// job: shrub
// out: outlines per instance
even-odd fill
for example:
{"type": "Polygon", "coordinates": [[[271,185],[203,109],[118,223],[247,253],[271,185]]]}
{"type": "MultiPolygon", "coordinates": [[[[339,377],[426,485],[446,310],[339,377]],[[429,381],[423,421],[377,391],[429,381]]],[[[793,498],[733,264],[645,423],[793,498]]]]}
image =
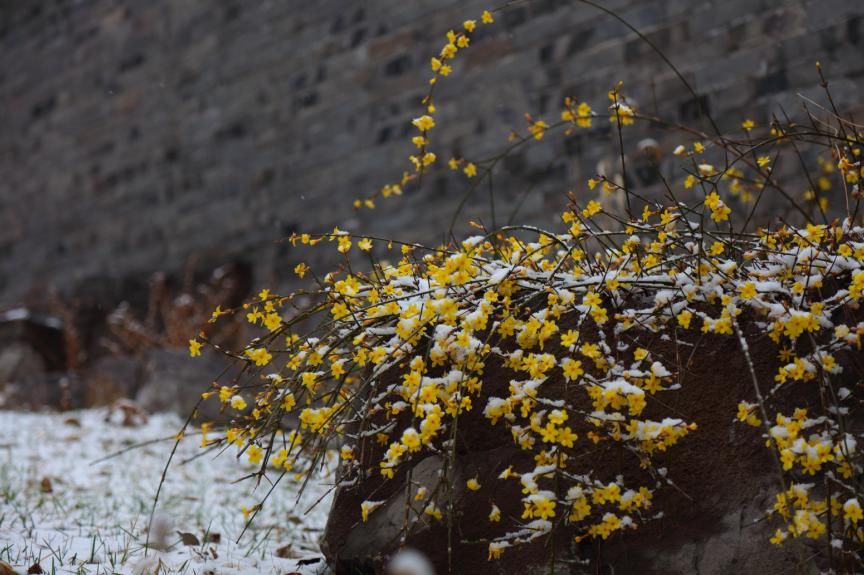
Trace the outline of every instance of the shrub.
{"type": "MultiPolygon", "coordinates": [[[[639,113],[619,84],[609,89],[607,106],[566,99],[556,123],[530,117],[500,155],[484,160],[454,157],[446,163],[469,179],[469,192],[490,179],[501,158],[558,130],[567,135],[608,121],[621,142],[621,179],[599,175],[587,181],[587,191],[571,192],[562,227],[554,232],[518,224],[489,229],[476,222],[477,235],[434,248],[335,229],[329,233],[292,235],[291,246],[336,250],[343,263],[324,275],[302,263],[293,270],[307,286],[282,296],[264,290],[242,308],[218,311],[213,318],[241,313],[263,333],[238,352],[211,345],[244,365],[244,377],[216,385],[204,394],[235,414],[234,424],[205,445],[234,445],[257,469],[257,479],[274,474],[307,477],[333,447],[339,450],[343,483],[372,480],[377,486],[404,475],[404,462],[434,453],[447,462],[438,492],[415,494],[425,502],[420,517],[406,511],[404,530],[419,520],[453,522],[454,465],[462,421],[504,430],[527,455],[494,480],[521,484],[521,508],[507,518],[498,502],[490,501],[488,521],[502,526],[488,543],[488,560],[495,560],[519,544],[546,538],[604,539],[658,517],[654,494],[675,484],[659,461],[700,429],[700,422],[680,418],[663,398],[680,387],[680,372],[700,357],[683,358],[678,351],[707,337],[733,340],[748,367],[748,380],[736,412],[723,415],[757,429],[776,461],[777,499],[768,513],[777,528],[771,543],[804,538],[825,549],[833,566],[860,564],[864,536],[859,479],[863,467],[855,433],[860,380],[849,379],[864,333],[860,304],[864,282],[864,230],[859,225],[862,134],[835,109],[808,116],[809,125],[776,120],[764,128],[743,117],[739,134],[707,133],[639,113]],[[664,181],[665,198],[644,198],[628,181],[622,141],[632,123],[664,123],[681,134],[676,178],[664,181]],[[771,382],[760,377],[750,347],[767,339],[777,348],[778,366],[771,382]],[[629,475],[614,474],[600,461],[583,459],[600,445],[609,446],[602,457],[630,458],[629,475]],[[778,198],[794,210],[796,221],[770,221],[757,207],[778,198]],[[780,179],[774,169],[787,156],[801,169],[780,179]],[[842,203],[835,219],[829,219],[831,197],[842,203]],[[816,396],[815,407],[802,400],[816,396]]],[[[422,176],[443,162],[431,147],[436,125],[434,87],[451,74],[453,61],[469,47],[476,28],[494,23],[494,13],[486,12],[448,34],[443,50],[431,60],[432,75],[423,113],[414,119],[412,171],[355,204],[360,210],[422,183],[422,176]]],[[[355,512],[366,522],[382,502],[370,497],[355,512]]],[[[189,342],[192,356],[211,343],[204,337],[189,342]]],[[[469,493],[482,487],[478,477],[464,485],[469,493]]]]}

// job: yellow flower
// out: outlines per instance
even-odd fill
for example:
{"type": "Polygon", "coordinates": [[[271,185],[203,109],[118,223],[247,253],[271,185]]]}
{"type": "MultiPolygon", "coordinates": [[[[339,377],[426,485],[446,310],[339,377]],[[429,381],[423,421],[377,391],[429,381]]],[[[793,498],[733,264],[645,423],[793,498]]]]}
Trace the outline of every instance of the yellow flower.
{"type": "Polygon", "coordinates": [[[371,251],[373,244],[372,240],[368,238],[364,238],[357,242],[358,248],[362,251],[367,252],[371,251]]]}
{"type": "Polygon", "coordinates": [[[561,343],[562,347],[568,348],[576,344],[579,338],[579,332],[574,330],[569,330],[561,335],[561,343]]]}
{"type": "Polygon", "coordinates": [[[347,253],[350,249],[352,245],[350,238],[346,235],[340,235],[338,239],[338,245],[337,250],[341,253],[347,253]]]}
{"type": "Polygon", "coordinates": [[[565,427],[558,431],[557,439],[558,443],[564,447],[572,448],[576,439],[578,439],[577,434],[573,433],[570,427],[565,427]]]}
{"type": "Polygon", "coordinates": [[[471,177],[475,177],[477,173],[477,169],[475,164],[473,163],[468,163],[463,170],[466,176],[470,178],[471,177]]]}
{"type": "Polygon", "coordinates": [[[561,367],[564,371],[564,379],[571,381],[578,379],[584,375],[585,371],[582,367],[582,362],[568,357],[561,361],[561,367]]]}
{"type": "Polygon", "coordinates": [[[463,22],[463,26],[466,31],[470,33],[474,31],[476,27],[476,20],[467,20],[463,22]]]}
{"type": "Polygon", "coordinates": [[[488,560],[495,560],[499,559],[507,546],[510,546],[505,542],[490,542],[488,549],[488,560]]]}
{"type": "Polygon", "coordinates": [[[845,502],[843,506],[844,516],[845,518],[855,524],[863,518],[864,518],[864,514],[857,499],[850,499],[845,502]]]}
{"type": "Polygon", "coordinates": [[[741,126],[744,130],[748,132],[752,130],[755,126],[755,124],[752,120],[748,119],[745,119],[741,124],[741,126]]]}
{"type": "Polygon", "coordinates": [[[212,312],[211,317],[209,321],[209,323],[213,323],[221,316],[227,313],[221,309],[221,305],[217,305],[216,309],[212,312]]]}
{"type": "Polygon", "coordinates": [[[197,357],[201,355],[201,351],[202,343],[194,339],[189,339],[189,353],[190,357],[197,357]]]}
{"type": "Polygon", "coordinates": [[[481,486],[479,482],[476,478],[470,478],[466,483],[467,488],[472,491],[476,491],[480,489],[482,487],[481,486]]]}
{"type": "Polygon", "coordinates": [[[686,329],[689,329],[693,314],[688,310],[685,309],[677,315],[677,320],[679,325],[686,329]]]}
{"type": "Polygon", "coordinates": [[[451,42],[443,47],[440,54],[443,59],[453,59],[458,51],[458,47],[455,44],[451,42]]]}
{"type": "Polygon", "coordinates": [[[549,128],[548,124],[541,120],[533,122],[529,127],[529,131],[536,140],[541,140],[545,134],[545,131],[549,128]]]}
{"type": "Polygon", "coordinates": [[[301,262],[294,267],[294,272],[298,277],[303,278],[306,273],[309,269],[309,268],[305,263],[301,262]]]}
{"type": "Polygon", "coordinates": [[[247,408],[247,404],[243,397],[239,395],[234,395],[230,401],[230,406],[235,409],[241,411],[247,408]]]}
{"type": "Polygon", "coordinates": [[[582,304],[593,308],[601,305],[602,301],[599,294],[593,291],[588,291],[584,297],[583,296],[582,304]]]}
{"type": "Polygon", "coordinates": [[[441,511],[434,503],[430,502],[424,510],[424,513],[439,520],[443,519],[443,514],[441,511]]]}
{"type": "Polygon", "coordinates": [[[384,503],[381,501],[365,501],[361,503],[361,511],[362,521],[366,522],[370,513],[382,505],[384,503]]]}
{"type": "Polygon", "coordinates": [[[568,418],[568,412],[557,409],[550,412],[548,417],[549,421],[556,425],[560,425],[565,422],[568,418]]]}
{"type": "Polygon", "coordinates": [[[247,457],[250,464],[256,465],[260,464],[263,458],[263,450],[255,444],[250,445],[247,451],[247,457]]]}
{"type": "Polygon", "coordinates": [[[501,512],[497,505],[493,504],[490,512],[488,518],[490,522],[499,522],[501,517],[501,512]]]}
{"type": "Polygon", "coordinates": [[[647,349],[641,348],[637,348],[634,353],[634,357],[637,361],[641,361],[647,357],[649,353],[647,349]]]}
{"type": "MultiPolygon", "coordinates": [[[[575,108],[575,115],[572,109],[566,109],[562,111],[561,118],[565,121],[574,122],[579,128],[589,128],[592,124],[592,111],[587,102],[582,102],[575,108]]],[[[568,99],[568,106],[570,105],[568,99]]]]}
{"type": "Polygon", "coordinates": [[[282,468],[290,469],[290,464],[286,468],[286,463],[288,459],[288,451],[284,448],[280,448],[270,461],[270,464],[277,469],[282,468]]]}
{"type": "Polygon", "coordinates": [[[435,127],[435,123],[434,118],[428,115],[424,115],[414,119],[412,122],[413,125],[423,132],[425,132],[435,127]]]}
{"type": "Polygon", "coordinates": [[[743,299],[747,300],[751,299],[757,295],[756,285],[752,282],[747,282],[744,284],[738,286],[738,290],[740,295],[743,299]]]}
{"type": "Polygon", "coordinates": [[[282,320],[278,313],[268,313],[264,318],[264,324],[266,328],[270,331],[274,331],[278,329],[282,324],[282,320]]]}
{"type": "Polygon", "coordinates": [[[533,503],[534,507],[532,516],[540,519],[548,519],[556,516],[555,512],[556,502],[547,496],[539,496],[534,499],[533,503]]]}
{"type": "Polygon", "coordinates": [[[597,202],[593,200],[588,202],[586,207],[582,212],[583,216],[587,217],[591,217],[598,213],[602,210],[602,206],[597,202]]]}
{"type": "Polygon", "coordinates": [[[413,452],[419,450],[421,443],[420,436],[414,428],[408,427],[402,434],[401,442],[408,450],[413,452]]]}
{"type": "Polygon", "coordinates": [[[264,348],[254,348],[245,350],[245,355],[250,359],[255,362],[256,366],[264,366],[268,364],[272,359],[272,355],[264,348]]]}
{"type": "Polygon", "coordinates": [[[696,177],[692,174],[690,174],[685,178],[684,183],[684,188],[686,189],[690,189],[694,186],[697,181],[696,177]]]}
{"type": "Polygon", "coordinates": [[[243,506],[240,508],[244,518],[244,521],[248,521],[249,517],[255,512],[259,509],[259,505],[255,505],[250,508],[243,506]]]}
{"type": "Polygon", "coordinates": [[[484,24],[489,24],[494,22],[494,19],[492,13],[488,10],[484,10],[481,16],[481,19],[484,24]]]}

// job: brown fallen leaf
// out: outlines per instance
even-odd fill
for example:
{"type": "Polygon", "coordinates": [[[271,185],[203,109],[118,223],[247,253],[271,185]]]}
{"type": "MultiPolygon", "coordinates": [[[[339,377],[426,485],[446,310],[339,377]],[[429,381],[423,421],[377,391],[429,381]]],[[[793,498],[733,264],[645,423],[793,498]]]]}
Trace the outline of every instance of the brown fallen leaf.
{"type": "Polygon", "coordinates": [[[292,549],[291,544],[286,544],[276,549],[276,556],[280,558],[296,558],[300,556],[292,549]]]}
{"type": "Polygon", "coordinates": [[[221,543],[221,534],[219,533],[209,533],[207,538],[207,542],[217,544],[221,543]]]}
{"type": "Polygon", "coordinates": [[[29,575],[43,575],[44,571],[39,563],[37,562],[28,568],[27,573],[29,575]]]}
{"type": "Polygon", "coordinates": [[[194,534],[186,532],[177,531],[182,543],[187,546],[200,546],[201,544],[198,538],[194,534]]]}
{"type": "Polygon", "coordinates": [[[66,418],[63,422],[64,424],[76,427],[81,427],[81,423],[80,420],[74,417],[68,417],[70,418],[66,418]]]}
{"type": "Polygon", "coordinates": [[[0,561],[0,575],[18,575],[16,571],[12,567],[11,565],[1,560],[0,561]]]}
{"type": "Polygon", "coordinates": [[[47,494],[53,493],[53,488],[51,480],[47,477],[42,477],[40,484],[40,492],[47,494]]]}

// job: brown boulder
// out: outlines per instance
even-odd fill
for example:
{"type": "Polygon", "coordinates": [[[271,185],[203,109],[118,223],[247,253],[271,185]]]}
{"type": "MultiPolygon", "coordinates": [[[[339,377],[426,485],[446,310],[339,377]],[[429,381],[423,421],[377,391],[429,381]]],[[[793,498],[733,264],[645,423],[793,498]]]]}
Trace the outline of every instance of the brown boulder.
{"type": "MultiPolygon", "coordinates": [[[[655,337],[650,343],[651,353],[664,358],[687,352],[678,378],[679,390],[663,392],[662,405],[655,409],[696,423],[699,427],[666,453],[656,456],[655,468],[664,468],[674,486],[657,488],[650,516],[663,512],[634,529],[615,534],[607,540],[582,539],[578,544],[566,528],[522,546],[508,548],[500,560],[488,561],[488,541],[517,529],[522,507],[519,481],[496,479],[507,466],[525,469],[533,466],[532,453],[518,449],[504,425],[491,426],[482,409],[489,397],[506,395],[511,374],[490,360],[483,378],[483,391],[473,410],[460,418],[455,457],[451,461],[424,451],[402,464],[392,480],[384,480],[376,470],[384,449],[372,439],[361,443],[359,465],[343,468],[323,541],[323,551],[337,573],[383,573],[388,557],[405,545],[428,555],[439,573],[643,573],[648,574],[809,573],[818,571],[819,555],[794,542],[777,547],[767,541],[778,525],[764,516],[779,488],[775,463],[758,430],[734,421],[739,400],[753,400],[752,379],[736,338],[711,335],[676,345],[655,337]],[[422,513],[423,504],[413,501],[418,485],[437,484],[436,471],[449,474],[454,489],[429,493],[446,515],[440,521],[422,513]],[[361,517],[362,501],[381,502],[364,523],[361,517]],[[501,523],[491,523],[488,519],[492,501],[502,509],[501,523]],[[465,478],[477,478],[482,487],[475,492],[465,489],[465,478]],[[448,521],[445,508],[452,502],[452,521],[448,521]]],[[[604,442],[571,457],[574,471],[609,481],[620,474],[635,484],[657,485],[656,479],[640,466],[637,458],[618,444],[604,442]]],[[[777,348],[764,334],[750,334],[750,349],[760,382],[771,382],[777,367],[777,348]]],[[[816,385],[809,393],[796,386],[788,399],[779,394],[776,401],[820,409],[816,385]]],[[[544,395],[551,399],[575,392],[552,378],[544,385],[544,395]]]]}

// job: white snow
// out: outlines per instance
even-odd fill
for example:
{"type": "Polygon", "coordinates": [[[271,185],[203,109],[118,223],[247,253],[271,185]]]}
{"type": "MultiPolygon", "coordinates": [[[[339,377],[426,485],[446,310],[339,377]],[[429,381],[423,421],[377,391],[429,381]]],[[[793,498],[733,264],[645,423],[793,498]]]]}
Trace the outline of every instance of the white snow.
{"type": "Polygon", "coordinates": [[[151,573],[189,575],[323,573],[324,559],[299,566],[298,561],[320,559],[318,540],[326,520],[332,476],[324,474],[310,481],[299,503],[295,503],[301,483],[287,476],[281,481],[243,537],[237,542],[245,523],[241,507],[250,508],[261,502],[270,486],[266,481],[256,489],[252,481],[232,483],[255,469],[235,458],[233,448],[219,456],[200,448],[200,435],[188,433],[178,450],[163,487],[150,540],[163,540],[167,549],[144,551],[148,518],[161,473],[182,423],[176,416],[157,414],[141,427],[124,427],[105,421],[105,410],[59,413],[27,413],[0,411],[0,560],[8,562],[21,573],[37,562],[46,573],[74,573],[84,575],[151,573]],[[170,438],[130,450],[101,462],[95,460],[136,444],[164,438],[170,438]],[[179,533],[192,534],[201,544],[185,545],[179,533]],[[323,502],[306,512],[321,497],[323,502]]]}

